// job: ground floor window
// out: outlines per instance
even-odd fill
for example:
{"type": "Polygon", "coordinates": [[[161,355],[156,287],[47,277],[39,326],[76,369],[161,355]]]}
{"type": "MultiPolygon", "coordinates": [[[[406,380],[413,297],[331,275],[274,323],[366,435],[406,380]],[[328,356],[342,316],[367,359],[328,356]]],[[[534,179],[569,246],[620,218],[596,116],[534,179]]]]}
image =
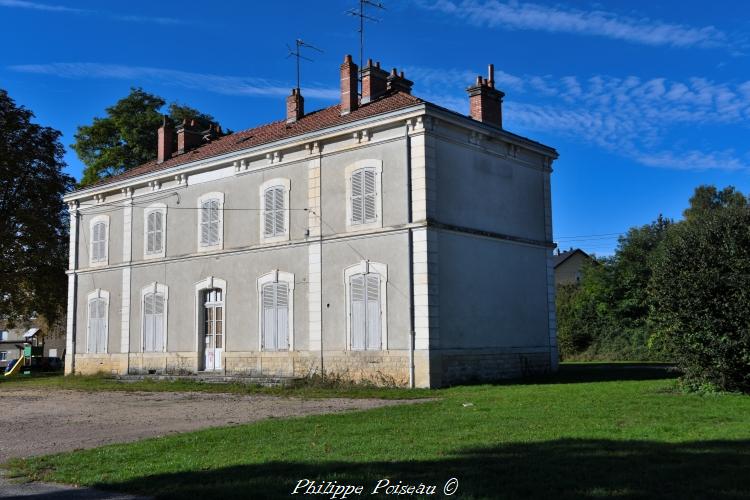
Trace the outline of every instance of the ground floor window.
{"type": "Polygon", "coordinates": [[[262,331],[263,341],[262,348],[265,350],[289,350],[289,288],[287,283],[281,282],[263,284],[262,291],[262,302],[263,306],[262,325],[262,331]]]}
{"type": "Polygon", "coordinates": [[[96,290],[88,295],[88,332],[87,353],[107,353],[108,326],[108,315],[109,293],[102,290],[96,290]]]}
{"type": "Polygon", "coordinates": [[[381,319],[380,300],[380,276],[374,273],[353,275],[350,279],[351,334],[351,348],[355,350],[379,350],[381,346],[381,332],[380,323],[381,319]]]}
{"type": "Polygon", "coordinates": [[[0,351],[0,361],[7,361],[7,356],[8,352],[6,351],[0,351]]]}

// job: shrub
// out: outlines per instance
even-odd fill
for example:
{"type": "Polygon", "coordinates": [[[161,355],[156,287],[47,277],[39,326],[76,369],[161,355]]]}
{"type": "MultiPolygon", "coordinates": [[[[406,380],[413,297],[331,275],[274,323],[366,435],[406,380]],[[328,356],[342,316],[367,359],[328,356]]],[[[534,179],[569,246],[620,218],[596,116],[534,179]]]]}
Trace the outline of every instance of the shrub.
{"type": "Polygon", "coordinates": [[[651,316],[658,328],[659,340],[668,346],[684,374],[684,386],[695,388],[711,386],[724,390],[750,392],[750,210],[745,205],[706,211],[671,228],[654,259],[652,277],[649,286],[651,316]]]}

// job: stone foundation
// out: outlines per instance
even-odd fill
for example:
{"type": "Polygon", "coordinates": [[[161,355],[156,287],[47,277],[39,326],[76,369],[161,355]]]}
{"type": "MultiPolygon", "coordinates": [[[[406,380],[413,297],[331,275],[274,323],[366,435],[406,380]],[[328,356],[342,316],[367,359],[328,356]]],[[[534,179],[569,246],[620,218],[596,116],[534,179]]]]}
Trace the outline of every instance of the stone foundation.
{"type": "MultiPolygon", "coordinates": [[[[415,386],[420,387],[436,387],[471,382],[487,382],[546,373],[551,370],[549,350],[541,350],[532,352],[496,349],[479,349],[475,350],[439,350],[415,352],[415,386]]],[[[323,368],[327,375],[355,381],[367,381],[386,386],[407,386],[409,381],[409,351],[324,351],[323,368]]],[[[75,372],[79,374],[151,374],[184,375],[196,373],[199,365],[198,355],[194,352],[163,353],[99,354],[76,354],[75,372]]],[[[285,377],[304,378],[320,373],[320,355],[316,352],[251,352],[227,352],[223,354],[224,369],[220,373],[227,375],[240,375],[250,377],[285,377]]]]}

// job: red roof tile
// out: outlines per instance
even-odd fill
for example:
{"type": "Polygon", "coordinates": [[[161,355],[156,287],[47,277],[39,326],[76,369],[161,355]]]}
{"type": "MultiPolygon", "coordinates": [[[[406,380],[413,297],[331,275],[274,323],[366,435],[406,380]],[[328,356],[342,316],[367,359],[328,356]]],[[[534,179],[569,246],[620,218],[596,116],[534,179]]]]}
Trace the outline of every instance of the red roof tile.
{"type": "Polygon", "coordinates": [[[289,124],[284,120],[277,121],[222,137],[188,152],[173,157],[160,164],[153,160],[118,175],[106,178],[88,187],[100,186],[154,172],[187,163],[216,156],[307,133],[324,129],[407,107],[424,102],[418,98],[406,93],[397,92],[362,106],[346,115],[340,115],[340,105],[336,105],[307,114],[296,122],[289,124]]]}

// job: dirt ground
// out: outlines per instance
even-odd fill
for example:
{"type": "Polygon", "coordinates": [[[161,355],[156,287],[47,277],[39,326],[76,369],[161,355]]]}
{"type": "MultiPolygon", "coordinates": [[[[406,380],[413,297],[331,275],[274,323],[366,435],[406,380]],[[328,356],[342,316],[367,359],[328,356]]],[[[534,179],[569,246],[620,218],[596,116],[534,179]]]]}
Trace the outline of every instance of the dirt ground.
{"type": "Polygon", "coordinates": [[[265,419],[366,409],[415,401],[391,401],[367,399],[302,399],[255,395],[214,394],[189,392],[88,392],[63,390],[53,391],[19,389],[0,391],[0,463],[12,458],[25,457],[99,446],[105,444],[135,441],[139,439],[195,430],[202,428],[244,423],[265,419]]]}

